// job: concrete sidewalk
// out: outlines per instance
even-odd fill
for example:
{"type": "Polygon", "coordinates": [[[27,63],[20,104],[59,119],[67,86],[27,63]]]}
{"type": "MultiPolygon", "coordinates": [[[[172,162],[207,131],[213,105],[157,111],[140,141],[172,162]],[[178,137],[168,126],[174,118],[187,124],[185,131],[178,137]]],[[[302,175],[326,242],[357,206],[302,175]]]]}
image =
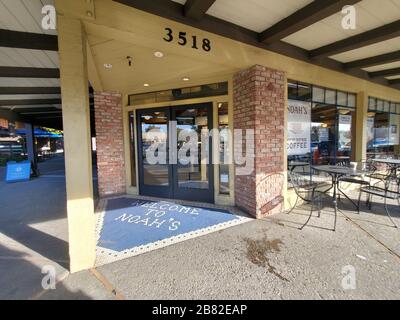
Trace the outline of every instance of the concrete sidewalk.
{"type": "Polygon", "coordinates": [[[0,168],[0,274],[0,299],[28,299],[40,297],[43,293],[42,280],[45,275],[41,273],[43,266],[52,266],[56,269],[57,278],[60,282],[57,286],[57,293],[64,299],[79,299],[112,298],[111,294],[89,273],[77,275],[70,279],[68,271],[68,226],[66,216],[65,177],[64,160],[62,156],[58,156],[38,165],[42,176],[27,182],[9,184],[5,183],[5,168],[0,168]],[[79,288],[78,284],[82,284],[84,289],[79,288]]]}
{"type": "MultiPolygon", "coordinates": [[[[346,201],[340,204],[343,214],[339,214],[337,231],[332,233],[333,211],[327,202],[321,218],[315,217],[302,232],[298,229],[307,219],[309,207],[305,206],[288,215],[283,213],[260,221],[253,221],[205,236],[190,240],[92,270],[70,275],[66,269],[68,260],[67,247],[67,226],[65,206],[65,182],[58,171],[62,165],[62,159],[54,159],[41,165],[44,177],[20,184],[5,184],[2,179],[0,183],[0,257],[0,299],[226,299],[400,299],[400,231],[392,227],[380,204],[374,205],[374,213],[368,212],[357,215],[346,201]],[[43,277],[41,270],[46,265],[54,265],[59,281],[56,290],[43,290],[41,284],[43,277]],[[342,282],[347,270],[355,270],[355,290],[343,290],[342,282]]],[[[394,218],[400,225],[400,208],[393,203],[394,218]]]]}

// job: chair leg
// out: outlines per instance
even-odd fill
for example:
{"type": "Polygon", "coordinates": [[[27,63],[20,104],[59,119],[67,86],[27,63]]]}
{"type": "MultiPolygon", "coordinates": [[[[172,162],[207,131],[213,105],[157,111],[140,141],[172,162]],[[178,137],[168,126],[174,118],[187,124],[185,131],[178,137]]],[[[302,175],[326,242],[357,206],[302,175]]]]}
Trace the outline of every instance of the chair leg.
{"type": "Polygon", "coordinates": [[[337,211],[338,211],[337,207],[335,207],[335,211],[334,224],[333,232],[336,232],[337,220],[337,211]]]}
{"type": "Polygon", "coordinates": [[[390,220],[394,226],[394,227],[398,229],[399,228],[392,218],[388,208],[387,200],[386,196],[385,198],[384,205],[386,213],[390,220]]]}
{"type": "Polygon", "coordinates": [[[321,197],[319,197],[318,206],[318,218],[321,218],[322,201],[321,197]]]}
{"type": "Polygon", "coordinates": [[[371,211],[372,209],[372,204],[373,196],[370,194],[369,193],[367,204],[369,210],[371,211]]]}
{"type": "Polygon", "coordinates": [[[315,202],[314,196],[314,192],[313,194],[311,203],[311,207],[310,214],[307,220],[304,225],[299,229],[302,230],[308,225],[308,224],[311,219],[313,213],[314,207],[314,200],[315,202]]]}
{"type": "Polygon", "coordinates": [[[361,202],[362,193],[361,188],[360,188],[358,200],[358,214],[360,214],[360,210],[361,202]]]}

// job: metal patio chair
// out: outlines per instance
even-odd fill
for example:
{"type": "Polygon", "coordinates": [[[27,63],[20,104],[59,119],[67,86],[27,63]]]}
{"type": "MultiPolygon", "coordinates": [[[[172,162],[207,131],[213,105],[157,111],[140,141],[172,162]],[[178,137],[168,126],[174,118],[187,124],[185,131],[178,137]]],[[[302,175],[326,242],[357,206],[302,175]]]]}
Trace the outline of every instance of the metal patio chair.
{"type": "Polygon", "coordinates": [[[316,190],[317,188],[323,186],[323,183],[319,183],[313,182],[309,180],[309,175],[302,175],[296,172],[290,172],[289,170],[288,174],[290,182],[295,190],[296,196],[296,200],[294,205],[291,209],[287,214],[290,214],[296,207],[300,199],[307,203],[311,203],[311,207],[310,214],[307,220],[303,226],[298,229],[302,230],[308,224],[312,217],[315,205],[317,204],[318,210],[318,219],[321,215],[321,211],[322,197],[325,196],[325,192],[316,190]]]}
{"type": "Polygon", "coordinates": [[[397,200],[398,206],[400,206],[400,178],[398,175],[395,177],[387,176],[385,182],[385,187],[380,187],[376,185],[372,185],[360,188],[360,194],[358,202],[359,209],[358,211],[360,215],[361,196],[363,192],[368,195],[367,202],[367,207],[371,210],[372,199],[374,195],[384,199],[384,205],[385,211],[390,220],[395,228],[399,229],[399,227],[394,221],[390,212],[387,202],[389,200],[397,200]]]}
{"type": "MultiPolygon", "coordinates": [[[[363,187],[370,186],[371,182],[371,180],[370,175],[374,174],[376,170],[376,169],[375,165],[374,167],[371,161],[362,161],[357,163],[357,168],[362,170],[366,172],[366,176],[357,177],[345,176],[339,179],[340,184],[342,182],[359,185],[360,187],[359,194],[359,198],[361,195],[361,188],[363,187]],[[370,179],[365,179],[368,178],[370,179]]],[[[359,210],[359,203],[358,205],[354,204],[356,203],[343,193],[349,201],[357,207],[357,210],[359,210]]],[[[339,185],[339,189],[343,192],[344,191],[342,190],[339,185]]],[[[340,194],[339,196],[339,201],[340,199],[340,194]]]]}

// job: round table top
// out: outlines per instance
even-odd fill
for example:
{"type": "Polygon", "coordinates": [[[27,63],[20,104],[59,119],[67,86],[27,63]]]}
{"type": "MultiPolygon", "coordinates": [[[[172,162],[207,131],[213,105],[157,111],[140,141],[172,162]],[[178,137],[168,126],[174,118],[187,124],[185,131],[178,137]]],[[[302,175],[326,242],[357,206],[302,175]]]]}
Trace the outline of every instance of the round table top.
{"type": "Polygon", "coordinates": [[[400,159],[372,159],[373,162],[383,163],[385,164],[389,164],[400,165],[400,159]]]}
{"type": "Polygon", "coordinates": [[[288,165],[291,166],[307,166],[311,164],[307,162],[293,161],[291,163],[290,161],[288,165]]]}
{"type": "Polygon", "coordinates": [[[350,167],[346,167],[327,165],[323,165],[319,166],[313,166],[312,168],[318,171],[333,174],[347,175],[358,176],[364,175],[366,172],[361,170],[349,168],[350,167]]]}

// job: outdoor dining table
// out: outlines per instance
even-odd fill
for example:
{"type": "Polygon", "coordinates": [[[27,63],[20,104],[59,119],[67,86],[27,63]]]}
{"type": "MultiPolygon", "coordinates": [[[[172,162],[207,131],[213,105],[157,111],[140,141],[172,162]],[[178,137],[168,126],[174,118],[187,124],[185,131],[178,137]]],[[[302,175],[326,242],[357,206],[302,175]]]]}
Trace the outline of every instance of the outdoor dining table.
{"type": "Polygon", "coordinates": [[[327,165],[322,165],[320,166],[311,166],[316,171],[326,173],[330,175],[332,179],[332,187],[326,190],[325,193],[326,193],[333,189],[333,193],[332,198],[334,206],[335,218],[334,226],[334,230],[336,230],[336,226],[338,206],[338,195],[343,194],[358,210],[358,205],[351,199],[339,188],[340,178],[347,176],[362,176],[367,173],[364,171],[347,167],[327,165]]]}
{"type": "Polygon", "coordinates": [[[291,162],[289,162],[288,167],[289,167],[291,172],[292,172],[298,167],[304,167],[302,168],[309,166],[310,164],[309,162],[293,161],[291,162]]]}

